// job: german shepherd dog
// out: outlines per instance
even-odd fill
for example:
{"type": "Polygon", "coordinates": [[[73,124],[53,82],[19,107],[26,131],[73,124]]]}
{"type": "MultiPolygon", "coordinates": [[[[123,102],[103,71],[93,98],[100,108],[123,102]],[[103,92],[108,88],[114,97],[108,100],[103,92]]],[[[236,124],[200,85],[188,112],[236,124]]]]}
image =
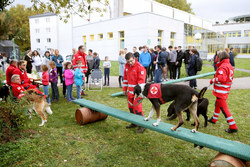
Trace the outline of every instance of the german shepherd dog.
{"type": "MultiPolygon", "coordinates": [[[[199,92],[198,99],[197,116],[199,117],[200,113],[204,118],[205,120],[204,127],[208,126],[207,125],[207,119],[208,121],[207,112],[209,103],[208,99],[203,97],[203,96],[207,89],[207,87],[205,87],[199,92]]],[[[172,102],[167,110],[168,114],[167,115],[167,120],[172,120],[176,118],[177,117],[174,106],[174,102],[172,102]]],[[[187,115],[187,119],[185,120],[190,121],[190,112],[188,109],[184,111],[187,115]]],[[[193,123],[192,125],[194,125],[193,123]]]]}
{"type": "Polygon", "coordinates": [[[197,114],[198,92],[186,85],[172,84],[161,84],[160,87],[162,95],[161,99],[159,98],[148,98],[149,90],[151,92],[150,87],[152,83],[148,83],[144,84],[139,84],[134,87],[134,94],[136,99],[139,96],[146,97],[149,99],[152,104],[152,108],[149,114],[150,115],[143,120],[147,121],[153,116],[154,110],[156,111],[157,115],[157,122],[152,124],[154,125],[152,126],[158,126],[161,120],[160,115],[160,105],[164,104],[163,103],[162,100],[165,102],[174,101],[174,104],[175,112],[178,117],[178,124],[170,129],[174,131],[184,123],[183,116],[182,116],[184,110],[189,109],[195,121],[195,129],[192,130],[193,133],[197,132],[199,125],[199,121],[197,115],[197,114]]]}
{"type": "Polygon", "coordinates": [[[39,115],[42,120],[42,123],[38,126],[43,126],[46,121],[47,123],[47,118],[46,111],[48,114],[52,114],[52,111],[50,107],[47,102],[46,98],[42,95],[36,93],[36,90],[32,89],[23,92],[24,96],[20,97],[27,99],[27,100],[29,104],[29,111],[30,115],[32,113],[32,109],[39,115]]]}

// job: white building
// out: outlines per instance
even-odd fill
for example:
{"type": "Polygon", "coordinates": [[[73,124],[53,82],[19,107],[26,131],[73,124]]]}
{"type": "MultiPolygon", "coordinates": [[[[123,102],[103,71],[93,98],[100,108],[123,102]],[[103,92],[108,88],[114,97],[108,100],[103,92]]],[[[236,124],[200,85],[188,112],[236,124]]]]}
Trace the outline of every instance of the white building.
{"type": "Polygon", "coordinates": [[[61,54],[65,56],[71,53],[72,47],[72,22],[70,18],[67,24],[62,21],[58,19],[60,18],[55,14],[53,13],[46,13],[44,14],[29,16],[30,32],[31,50],[36,50],[41,54],[45,54],[43,53],[47,50],[54,49],[59,49],[60,53],[61,54]]]}
{"type": "Polygon", "coordinates": [[[176,46],[180,45],[184,48],[188,45],[196,46],[203,56],[207,56],[208,45],[217,44],[224,45],[224,41],[221,36],[212,31],[212,22],[191,14],[156,2],[151,0],[110,0],[110,4],[107,11],[104,15],[104,17],[98,17],[97,13],[92,13],[89,15],[90,23],[85,19],[81,19],[75,16],[71,18],[67,24],[66,24],[59,20],[58,16],[54,14],[44,14],[32,16],[30,18],[31,49],[47,50],[48,48],[59,49],[60,53],[64,56],[71,54],[71,48],[76,48],[80,45],[85,45],[86,49],[91,49],[99,53],[101,59],[104,59],[105,56],[109,56],[111,60],[117,60],[118,54],[120,49],[128,48],[128,51],[132,51],[133,46],[138,46],[147,45],[152,48],[158,44],[167,47],[170,45],[176,46]],[[201,39],[197,39],[193,36],[199,32],[201,35],[201,39]],[[208,34],[216,34],[208,40],[207,39],[208,34]],[[47,20],[54,20],[48,24],[47,20]],[[46,31],[50,28],[50,32],[46,31]]]}
{"type": "MultiPolygon", "coordinates": [[[[250,58],[250,15],[242,15],[244,16],[239,16],[228,19],[233,22],[229,23],[221,24],[217,24],[213,25],[213,30],[222,34],[226,37],[225,45],[222,47],[227,48],[234,48],[234,50],[238,53],[237,57],[244,58],[250,58]]],[[[215,50],[212,51],[215,52],[215,50]]]]}

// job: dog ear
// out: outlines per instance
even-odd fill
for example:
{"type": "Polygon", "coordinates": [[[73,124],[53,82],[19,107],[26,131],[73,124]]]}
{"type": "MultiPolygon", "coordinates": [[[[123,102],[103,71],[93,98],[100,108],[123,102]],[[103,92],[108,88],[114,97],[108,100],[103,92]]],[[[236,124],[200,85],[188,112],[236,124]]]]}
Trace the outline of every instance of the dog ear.
{"type": "Polygon", "coordinates": [[[198,98],[201,99],[202,99],[207,89],[207,87],[204,87],[199,93],[198,98]]]}

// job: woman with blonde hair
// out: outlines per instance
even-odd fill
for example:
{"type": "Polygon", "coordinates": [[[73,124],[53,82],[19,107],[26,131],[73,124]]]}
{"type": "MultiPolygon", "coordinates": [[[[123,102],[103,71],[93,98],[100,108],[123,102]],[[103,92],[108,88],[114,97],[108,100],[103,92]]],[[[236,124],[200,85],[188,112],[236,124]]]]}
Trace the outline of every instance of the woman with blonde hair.
{"type": "Polygon", "coordinates": [[[124,71],[126,62],[125,55],[125,51],[124,50],[120,50],[119,52],[119,56],[118,60],[119,64],[119,78],[118,79],[119,83],[119,87],[122,88],[121,83],[121,79],[123,82],[124,71]]]}

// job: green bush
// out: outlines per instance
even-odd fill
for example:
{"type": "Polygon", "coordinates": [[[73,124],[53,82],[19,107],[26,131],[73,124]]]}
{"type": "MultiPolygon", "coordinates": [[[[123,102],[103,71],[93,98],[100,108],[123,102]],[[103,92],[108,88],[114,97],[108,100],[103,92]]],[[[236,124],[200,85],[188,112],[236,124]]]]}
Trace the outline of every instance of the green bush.
{"type": "Polygon", "coordinates": [[[16,138],[20,137],[21,130],[28,126],[28,117],[26,112],[28,109],[28,103],[26,99],[20,100],[17,102],[12,102],[10,98],[8,98],[7,102],[4,101],[0,102],[1,103],[0,108],[0,138],[1,140],[0,141],[5,142],[16,139],[16,138]]]}

